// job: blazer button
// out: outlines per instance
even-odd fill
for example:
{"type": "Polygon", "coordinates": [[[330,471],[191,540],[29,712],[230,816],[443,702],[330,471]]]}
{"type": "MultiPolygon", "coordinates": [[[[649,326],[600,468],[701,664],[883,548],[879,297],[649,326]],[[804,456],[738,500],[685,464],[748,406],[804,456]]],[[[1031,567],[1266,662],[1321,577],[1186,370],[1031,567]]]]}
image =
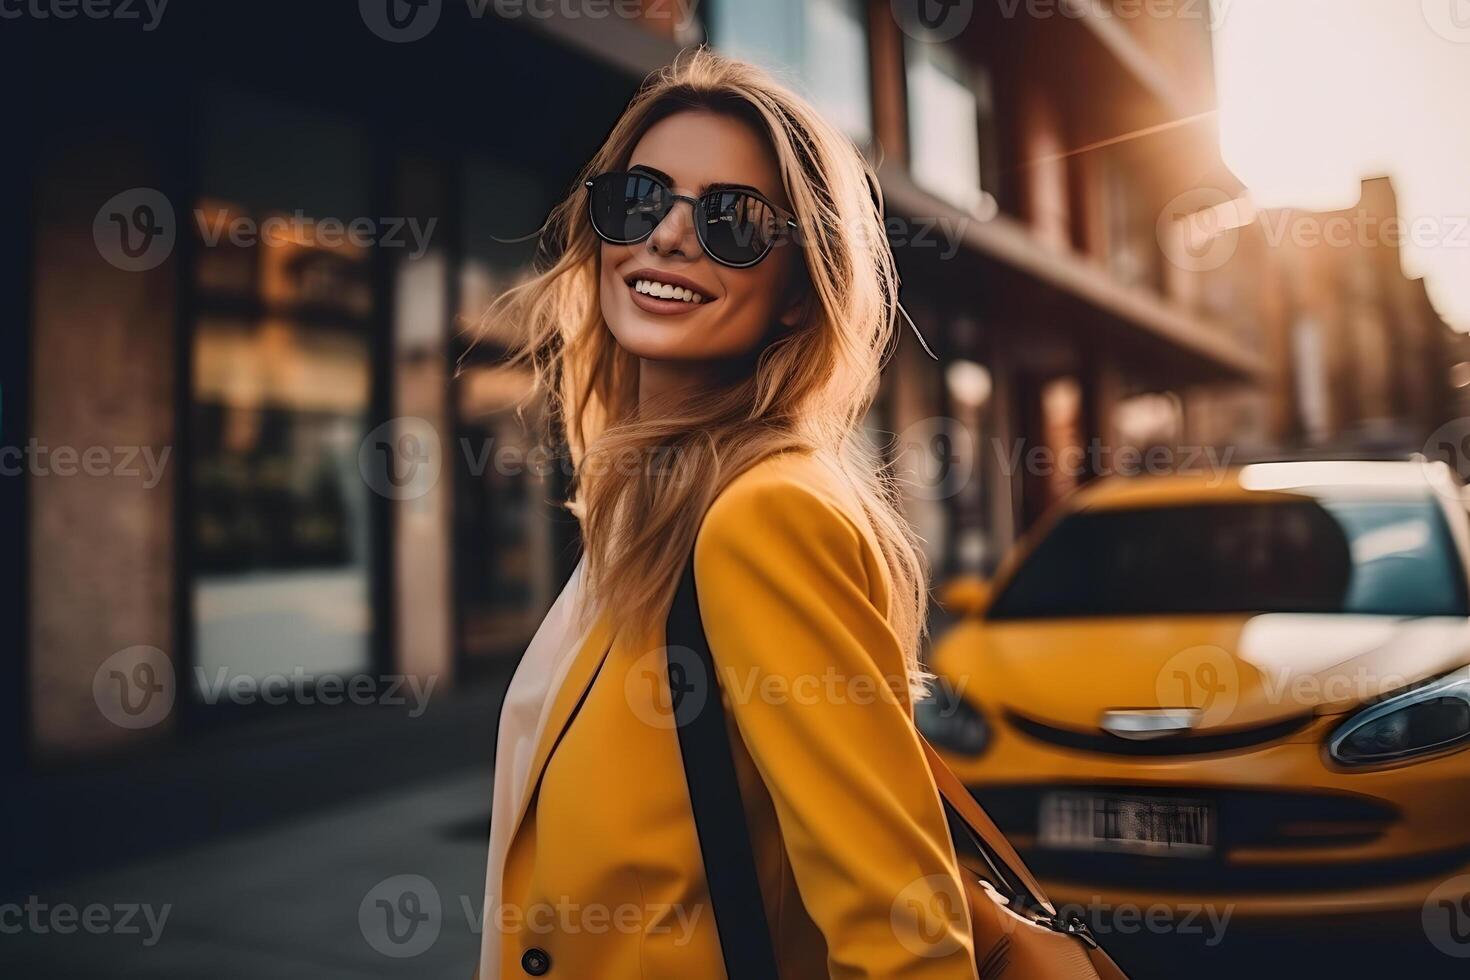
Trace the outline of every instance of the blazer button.
{"type": "Polygon", "coordinates": [[[550,970],[551,960],[549,955],[544,949],[534,947],[527,950],[521,958],[521,964],[524,971],[531,976],[542,976],[550,970]]]}

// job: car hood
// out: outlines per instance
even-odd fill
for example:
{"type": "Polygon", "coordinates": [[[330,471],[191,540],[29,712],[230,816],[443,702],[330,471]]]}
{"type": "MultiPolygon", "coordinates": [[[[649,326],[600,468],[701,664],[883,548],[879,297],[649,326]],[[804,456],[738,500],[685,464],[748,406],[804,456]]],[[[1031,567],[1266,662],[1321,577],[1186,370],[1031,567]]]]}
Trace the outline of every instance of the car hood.
{"type": "Polygon", "coordinates": [[[1105,711],[1191,707],[1192,731],[1229,731],[1316,714],[1341,712],[1403,687],[1470,663],[1470,621],[1460,617],[1401,618],[1384,616],[1319,614],[1230,615],[973,622],[935,650],[934,665],[964,696],[967,688],[976,699],[1033,720],[1081,730],[1096,730],[1105,711]]]}

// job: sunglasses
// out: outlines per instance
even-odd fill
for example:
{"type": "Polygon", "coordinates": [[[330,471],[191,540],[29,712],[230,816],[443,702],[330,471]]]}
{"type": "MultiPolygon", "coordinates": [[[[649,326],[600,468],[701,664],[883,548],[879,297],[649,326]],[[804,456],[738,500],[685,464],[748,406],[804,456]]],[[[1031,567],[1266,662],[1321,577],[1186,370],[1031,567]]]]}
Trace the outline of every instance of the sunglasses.
{"type": "Polygon", "coordinates": [[[606,172],[584,182],[589,191],[588,212],[593,231],[609,244],[628,245],[645,241],[679,201],[689,202],[693,210],[695,233],[704,252],[714,261],[731,268],[748,268],[762,261],[783,235],[798,226],[792,215],[753,190],[739,187],[713,187],[697,198],[675,194],[669,180],[660,174],[638,170],[606,172]]]}

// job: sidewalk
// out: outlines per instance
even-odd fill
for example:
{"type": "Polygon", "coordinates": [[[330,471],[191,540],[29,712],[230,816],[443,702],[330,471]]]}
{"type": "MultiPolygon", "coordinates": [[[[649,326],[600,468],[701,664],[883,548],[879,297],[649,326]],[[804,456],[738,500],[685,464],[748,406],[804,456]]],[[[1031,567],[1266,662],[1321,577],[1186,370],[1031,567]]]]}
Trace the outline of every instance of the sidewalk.
{"type": "Polygon", "coordinates": [[[28,980],[143,977],[153,980],[340,980],[369,977],[412,977],[424,980],[469,980],[478,951],[491,782],[488,769],[453,776],[220,842],[44,889],[38,914],[23,910],[24,930],[11,935],[18,914],[8,910],[0,918],[0,975],[28,980]],[[105,915],[108,926],[101,934],[89,934],[82,922],[100,926],[105,915]],[[64,906],[75,908],[75,922],[68,922],[64,906]]]}

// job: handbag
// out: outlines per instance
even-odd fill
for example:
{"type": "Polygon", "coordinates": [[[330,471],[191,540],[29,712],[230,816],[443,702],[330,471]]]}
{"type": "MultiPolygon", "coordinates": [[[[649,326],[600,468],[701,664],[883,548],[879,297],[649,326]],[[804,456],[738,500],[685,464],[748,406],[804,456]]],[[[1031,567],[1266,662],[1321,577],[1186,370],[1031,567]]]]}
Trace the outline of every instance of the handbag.
{"type": "MultiPolygon", "coordinates": [[[[718,678],[699,610],[692,557],[687,562],[667,619],[668,672],[676,729],[722,955],[729,980],[777,980],[779,974],[743,806],[730,804],[741,797],[718,678]],[[686,703],[699,710],[680,712],[686,703]]],[[[921,734],[926,759],[942,799],[962,876],[980,980],[1128,980],[1078,916],[1061,917],[1013,847],[921,734]]]]}

